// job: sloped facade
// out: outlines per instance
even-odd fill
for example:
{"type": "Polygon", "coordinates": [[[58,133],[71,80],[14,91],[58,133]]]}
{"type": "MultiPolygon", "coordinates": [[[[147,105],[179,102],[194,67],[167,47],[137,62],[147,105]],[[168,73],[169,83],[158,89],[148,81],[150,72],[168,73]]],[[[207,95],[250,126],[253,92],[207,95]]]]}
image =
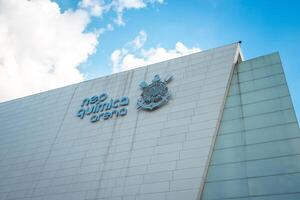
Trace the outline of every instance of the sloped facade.
{"type": "Polygon", "coordinates": [[[88,81],[62,88],[6,102],[0,104],[0,199],[6,200],[21,199],[35,199],[52,200],[57,199],[88,200],[103,199],[110,200],[133,200],[230,199],[297,199],[300,169],[298,154],[300,150],[299,130],[278,54],[273,54],[244,62],[238,42],[236,43],[124,72],[88,81]],[[139,84],[142,80],[150,84],[156,74],[162,79],[172,76],[174,78],[167,85],[171,97],[168,103],[153,111],[138,110],[136,105],[142,91],[139,84]]]}
{"type": "Polygon", "coordinates": [[[300,135],[299,128],[290,96],[284,74],[280,58],[278,53],[272,54],[242,62],[236,66],[225,105],[220,127],[210,162],[209,168],[204,191],[202,199],[224,199],[261,200],[286,199],[293,200],[300,199],[299,189],[300,181],[300,135]]]}

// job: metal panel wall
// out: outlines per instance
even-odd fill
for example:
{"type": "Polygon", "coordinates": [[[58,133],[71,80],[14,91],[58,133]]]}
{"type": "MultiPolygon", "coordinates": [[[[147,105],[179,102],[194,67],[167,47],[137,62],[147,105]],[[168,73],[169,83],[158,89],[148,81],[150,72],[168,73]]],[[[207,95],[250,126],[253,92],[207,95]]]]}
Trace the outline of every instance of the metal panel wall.
{"type": "Polygon", "coordinates": [[[208,162],[208,158],[219,121],[233,67],[239,55],[239,47],[237,43],[183,57],[81,83],[71,86],[23,98],[0,104],[0,200],[27,199],[49,200],[56,199],[88,200],[95,199],[142,199],[169,200],[194,199],[199,198],[199,191],[204,181],[204,170],[208,162]],[[112,99],[128,96],[129,102],[127,115],[91,123],[88,115],[81,119],[75,116],[85,98],[99,95],[105,91],[112,99]],[[172,97],[168,104],[152,112],[138,111],[136,107],[136,102],[141,93],[139,86],[140,81],[145,80],[150,83],[156,73],[163,78],[168,75],[173,75],[174,79],[168,85],[172,97]]]}
{"type": "Polygon", "coordinates": [[[241,63],[236,67],[226,102],[219,132],[216,141],[208,171],[207,177],[202,198],[204,200],[230,199],[255,200],[271,200],[300,199],[300,133],[284,74],[279,55],[278,53],[268,55],[249,60],[241,63]]]}

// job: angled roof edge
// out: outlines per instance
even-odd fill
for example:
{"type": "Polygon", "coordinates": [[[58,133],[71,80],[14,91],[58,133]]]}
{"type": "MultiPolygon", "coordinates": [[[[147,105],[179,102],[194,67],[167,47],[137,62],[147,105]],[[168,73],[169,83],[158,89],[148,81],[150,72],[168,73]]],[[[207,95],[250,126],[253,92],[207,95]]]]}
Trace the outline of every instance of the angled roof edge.
{"type": "Polygon", "coordinates": [[[238,41],[240,42],[236,42],[220,46],[204,50],[186,55],[181,56],[174,58],[158,62],[147,65],[142,66],[128,70],[110,74],[87,80],[84,80],[80,82],[74,83],[67,85],[39,92],[31,94],[24,96],[18,97],[13,99],[5,100],[1,102],[0,103],[1,104],[16,100],[36,95],[47,92],[59,89],[70,87],[80,84],[95,80],[100,78],[104,78],[110,76],[116,75],[122,73],[127,73],[134,70],[138,68],[149,67],[147,66],[155,65],[159,63],[168,62],[172,60],[179,59],[184,57],[188,57],[198,54],[204,53],[210,51],[214,51],[218,49],[225,48],[231,46],[236,46],[236,52],[234,56],[233,64],[235,64],[244,61],[244,59],[243,55],[241,51],[240,44],[242,42],[238,41]]]}

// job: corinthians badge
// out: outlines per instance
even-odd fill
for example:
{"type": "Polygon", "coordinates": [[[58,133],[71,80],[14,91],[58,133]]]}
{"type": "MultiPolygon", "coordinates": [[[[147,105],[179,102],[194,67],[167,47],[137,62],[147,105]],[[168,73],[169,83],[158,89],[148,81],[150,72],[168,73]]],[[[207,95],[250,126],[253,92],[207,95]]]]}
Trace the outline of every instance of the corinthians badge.
{"type": "Polygon", "coordinates": [[[168,90],[167,83],[171,81],[172,80],[172,76],[170,76],[166,77],[163,81],[160,79],[159,75],[155,75],[152,81],[152,83],[148,85],[145,81],[142,81],[139,85],[143,91],[140,97],[137,102],[137,105],[138,109],[149,110],[154,110],[158,108],[167,103],[170,97],[170,94],[168,90]]]}

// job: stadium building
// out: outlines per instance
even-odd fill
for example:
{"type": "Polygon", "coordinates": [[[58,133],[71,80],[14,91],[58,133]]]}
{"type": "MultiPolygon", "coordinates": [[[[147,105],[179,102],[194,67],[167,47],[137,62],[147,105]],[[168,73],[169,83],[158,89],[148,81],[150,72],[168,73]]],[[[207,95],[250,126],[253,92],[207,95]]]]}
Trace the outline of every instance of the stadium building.
{"type": "Polygon", "coordinates": [[[300,200],[300,133],[279,54],[274,53],[244,61],[239,42],[132,70],[119,73],[6,102],[0,103],[0,200],[172,200],[300,200]]]}

